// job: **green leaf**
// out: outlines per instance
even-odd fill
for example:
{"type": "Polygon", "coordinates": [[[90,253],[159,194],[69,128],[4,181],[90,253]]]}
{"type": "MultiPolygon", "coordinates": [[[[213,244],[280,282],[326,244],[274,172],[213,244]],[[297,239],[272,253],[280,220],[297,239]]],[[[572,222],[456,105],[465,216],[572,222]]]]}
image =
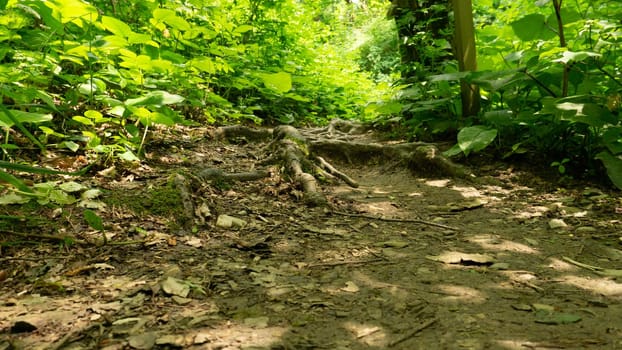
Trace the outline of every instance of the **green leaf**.
{"type": "Polygon", "coordinates": [[[404,105],[398,102],[394,101],[389,102],[373,104],[372,104],[368,106],[370,109],[381,115],[391,115],[400,113],[403,109],[404,105]]]}
{"type": "Polygon", "coordinates": [[[215,74],[216,72],[216,67],[212,59],[205,57],[199,57],[201,58],[196,58],[190,61],[188,64],[198,69],[203,72],[205,72],[211,74],[215,74]]]}
{"type": "Polygon", "coordinates": [[[51,114],[46,114],[27,112],[22,111],[18,110],[7,110],[0,113],[0,127],[11,127],[15,125],[14,121],[11,119],[7,113],[7,111],[20,123],[41,123],[50,121],[53,119],[51,114]]]}
{"type": "Polygon", "coordinates": [[[456,72],[452,73],[449,73],[429,76],[428,79],[430,82],[445,81],[456,81],[462,79],[467,76],[471,72],[456,72]]]}
{"type": "Polygon", "coordinates": [[[284,72],[277,72],[279,73],[267,74],[259,74],[260,78],[262,79],[265,86],[278,92],[282,93],[286,93],[292,89],[292,81],[291,74],[284,72]]]}
{"type": "MultiPolygon", "coordinates": [[[[52,175],[62,174],[63,175],[82,176],[89,170],[92,164],[85,167],[79,171],[73,172],[69,172],[53,170],[45,168],[28,166],[29,165],[18,164],[0,160],[0,168],[8,169],[32,173],[52,175]]],[[[0,170],[0,176],[3,174],[0,170]]]]}
{"type": "Polygon", "coordinates": [[[107,16],[102,16],[101,21],[104,28],[109,31],[116,35],[127,38],[133,31],[131,29],[127,24],[121,21],[116,18],[107,16]]]}
{"type": "Polygon", "coordinates": [[[104,229],[103,222],[102,218],[98,215],[92,210],[88,209],[85,209],[83,213],[85,221],[89,224],[89,226],[96,230],[101,231],[105,230],[104,229]]]}
{"type": "Polygon", "coordinates": [[[240,34],[253,30],[254,27],[250,25],[239,25],[234,31],[234,33],[239,34],[240,34]]]}
{"type": "Polygon", "coordinates": [[[609,128],[603,133],[602,138],[603,142],[612,154],[622,154],[622,126],[616,126],[618,127],[609,128]]]}
{"type": "Polygon", "coordinates": [[[181,17],[177,16],[175,12],[171,10],[167,9],[155,9],[153,12],[153,17],[157,20],[165,23],[169,25],[173,28],[178,29],[184,31],[189,30],[191,27],[187,21],[181,17]]]}
{"type": "Polygon", "coordinates": [[[560,62],[566,64],[570,62],[579,62],[583,61],[588,58],[593,57],[600,57],[601,55],[597,53],[593,52],[585,51],[574,52],[570,51],[564,51],[561,58],[552,61],[555,62],[560,62]]]}
{"type": "Polygon", "coordinates": [[[165,91],[154,91],[145,95],[145,96],[133,99],[129,99],[125,101],[125,105],[130,106],[159,106],[173,104],[182,102],[184,99],[182,96],[171,94],[165,91]]]}
{"type": "Polygon", "coordinates": [[[8,183],[12,185],[21,191],[27,193],[33,193],[35,192],[22,181],[14,176],[8,173],[1,171],[0,172],[0,180],[4,182],[8,183]]]}
{"type": "Polygon", "coordinates": [[[120,159],[125,161],[132,162],[140,161],[140,159],[132,152],[128,150],[128,151],[125,152],[119,155],[119,157],[120,159]]]}
{"type": "Polygon", "coordinates": [[[2,196],[0,196],[0,205],[19,204],[24,204],[29,202],[31,198],[24,196],[19,195],[15,193],[9,193],[2,196]]]}
{"type": "Polygon", "coordinates": [[[94,126],[94,122],[91,119],[81,116],[75,116],[71,119],[84,125],[94,126]]]}
{"type": "Polygon", "coordinates": [[[150,118],[153,123],[160,124],[168,126],[172,126],[175,125],[175,121],[169,117],[161,113],[155,112],[151,114],[151,118],[150,118]]]}
{"type": "Polygon", "coordinates": [[[563,102],[556,104],[556,108],[560,111],[560,119],[570,121],[576,123],[582,123],[594,127],[602,127],[607,123],[613,124],[617,122],[616,117],[607,109],[602,106],[592,103],[583,103],[563,102]]]}
{"type": "Polygon", "coordinates": [[[53,189],[49,194],[49,199],[54,202],[61,205],[67,205],[72,204],[76,202],[76,198],[75,198],[66,192],[62,190],[58,189],[53,189]]]}
{"type": "MultiPolygon", "coordinates": [[[[31,134],[29,130],[24,127],[18,117],[15,115],[2,104],[0,102],[0,109],[8,119],[14,125],[32,142],[36,145],[43,151],[45,150],[45,146],[36,138],[31,134]]],[[[37,118],[41,118],[40,116],[37,118]]]]}
{"type": "Polygon", "coordinates": [[[607,171],[608,176],[612,182],[618,189],[622,190],[622,159],[618,156],[613,155],[607,151],[603,151],[596,155],[595,159],[601,160],[607,171]]]}
{"type": "Polygon", "coordinates": [[[79,148],[80,146],[76,143],[72,141],[64,141],[59,145],[62,147],[64,147],[72,151],[72,152],[76,152],[79,148]]]}
{"type": "Polygon", "coordinates": [[[478,152],[485,148],[491,143],[493,142],[497,135],[497,129],[490,129],[484,126],[478,125],[479,126],[468,127],[461,129],[458,135],[458,144],[461,150],[468,156],[470,152],[478,152]]]}
{"type": "Polygon", "coordinates": [[[69,193],[82,191],[86,189],[86,186],[83,185],[74,181],[70,181],[70,182],[63,183],[59,185],[59,188],[64,191],[69,193]]]}
{"type": "Polygon", "coordinates": [[[548,39],[553,37],[554,33],[548,29],[545,20],[545,16],[540,14],[529,14],[511,23],[511,26],[514,32],[520,39],[524,41],[528,41],[540,39],[548,39]]]}

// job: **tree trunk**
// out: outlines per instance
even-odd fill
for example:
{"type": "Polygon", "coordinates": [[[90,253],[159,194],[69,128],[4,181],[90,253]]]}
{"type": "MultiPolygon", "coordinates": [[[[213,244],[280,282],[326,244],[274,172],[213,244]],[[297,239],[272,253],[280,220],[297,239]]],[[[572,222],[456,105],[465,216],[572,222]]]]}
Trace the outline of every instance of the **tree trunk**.
{"type": "MultiPolygon", "coordinates": [[[[471,0],[452,0],[455,19],[455,33],[453,41],[453,46],[459,65],[459,71],[473,71],[477,70],[476,51],[472,6],[471,0]]],[[[480,109],[480,94],[478,86],[467,82],[463,80],[461,84],[462,112],[463,117],[473,116],[478,114],[480,109]]]]}

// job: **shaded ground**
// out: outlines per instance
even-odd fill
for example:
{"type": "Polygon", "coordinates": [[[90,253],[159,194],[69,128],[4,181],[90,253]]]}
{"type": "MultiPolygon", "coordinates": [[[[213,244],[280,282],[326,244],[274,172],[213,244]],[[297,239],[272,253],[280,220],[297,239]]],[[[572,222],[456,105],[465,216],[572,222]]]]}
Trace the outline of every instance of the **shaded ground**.
{"type": "Polygon", "coordinates": [[[0,349],[404,349],[622,349],[622,256],[622,202],[618,194],[580,187],[561,190],[533,175],[501,165],[475,170],[477,181],[426,177],[389,164],[337,164],[361,186],[357,189],[342,184],[321,186],[331,206],[311,208],[302,203],[300,192],[273,167],[269,178],[248,182],[209,182],[192,175],[207,167],[232,172],[256,170],[265,146],[240,139],[237,144],[209,140],[202,129],[165,137],[167,142],[154,140],[144,167],[101,173],[87,186],[104,190],[100,199],[107,207],[98,212],[104,222],[108,245],[96,245],[102,234],[87,226],[80,207],[67,205],[64,209],[8,208],[4,213],[29,217],[21,221],[6,221],[0,238],[3,245],[0,258],[0,349]],[[171,181],[178,172],[190,179],[197,222],[184,222],[179,196],[171,181]],[[74,236],[74,244],[70,245],[14,233],[74,236]],[[227,223],[223,214],[242,220],[227,223]]]}

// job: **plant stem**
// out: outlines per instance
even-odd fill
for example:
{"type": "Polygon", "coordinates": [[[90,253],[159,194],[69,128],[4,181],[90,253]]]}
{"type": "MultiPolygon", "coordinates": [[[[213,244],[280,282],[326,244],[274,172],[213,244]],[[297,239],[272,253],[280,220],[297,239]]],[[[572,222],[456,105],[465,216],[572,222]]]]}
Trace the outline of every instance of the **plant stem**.
{"type": "MultiPolygon", "coordinates": [[[[553,3],[555,11],[558,27],[558,32],[560,43],[560,47],[567,47],[566,39],[565,38],[563,25],[561,13],[562,0],[553,0],[553,3]]],[[[568,95],[569,75],[569,66],[567,62],[564,65],[562,81],[562,97],[566,97],[568,95]]]]}

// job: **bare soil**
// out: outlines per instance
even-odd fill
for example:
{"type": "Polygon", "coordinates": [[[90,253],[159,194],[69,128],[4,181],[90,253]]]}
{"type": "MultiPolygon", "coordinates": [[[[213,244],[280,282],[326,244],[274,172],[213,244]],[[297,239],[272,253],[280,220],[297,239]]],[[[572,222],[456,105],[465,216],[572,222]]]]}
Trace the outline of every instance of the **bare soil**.
{"type": "Polygon", "coordinates": [[[6,207],[2,214],[23,216],[24,220],[4,220],[0,234],[0,349],[523,349],[622,349],[622,200],[619,193],[578,184],[563,188],[530,172],[516,169],[507,164],[490,164],[472,171],[477,178],[433,177],[383,162],[349,163],[323,155],[360,185],[319,183],[329,205],[313,207],[304,202],[302,191],[275,166],[261,167],[260,160],[266,157],[265,144],[239,139],[235,143],[210,139],[205,129],[191,129],[151,141],[146,160],[140,167],[110,168],[83,182],[104,192],[97,200],[107,205],[97,211],[106,226],[102,234],[86,223],[79,205],[6,207]],[[265,170],[271,175],[260,180],[239,182],[209,181],[195,175],[205,168],[217,168],[229,173],[265,170]],[[178,173],[188,180],[196,217],[189,223],[173,180],[178,173]]]}

